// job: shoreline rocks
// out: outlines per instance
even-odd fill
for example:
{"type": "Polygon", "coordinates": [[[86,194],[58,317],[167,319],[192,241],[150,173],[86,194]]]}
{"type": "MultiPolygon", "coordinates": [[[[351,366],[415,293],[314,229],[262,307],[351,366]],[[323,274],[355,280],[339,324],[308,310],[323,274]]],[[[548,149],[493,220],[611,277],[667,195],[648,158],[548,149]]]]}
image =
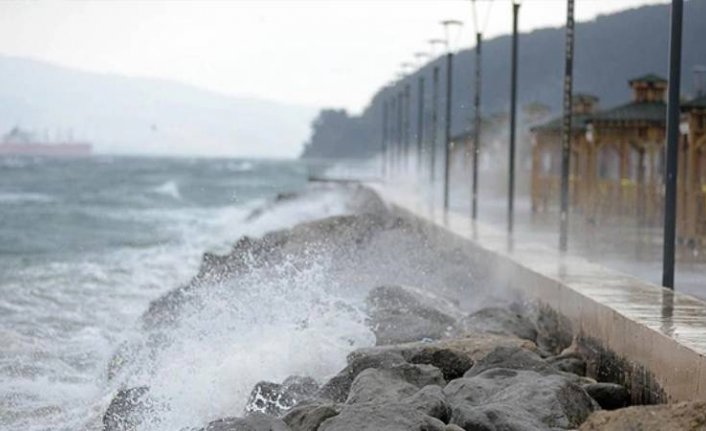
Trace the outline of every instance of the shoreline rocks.
{"type": "MultiPolygon", "coordinates": [[[[275,431],[353,431],[366,430],[401,431],[518,430],[599,429],[597,423],[621,424],[619,416],[606,415],[600,408],[611,409],[625,406],[629,399],[627,389],[613,383],[592,381],[586,377],[586,358],[576,351],[560,352],[571,344],[558,317],[514,304],[495,305],[466,313],[442,285],[434,289],[394,284],[379,284],[369,290],[365,301],[370,329],[375,334],[375,346],[354,350],[348,355],[346,367],[326,380],[317,382],[309,376],[293,376],[280,383],[261,381],[253,387],[245,410],[208,423],[200,431],[270,430],[275,431]]],[[[245,237],[238,241],[226,256],[205,254],[199,273],[190,284],[174,290],[152,302],[143,317],[145,328],[153,330],[177,321],[184,303],[198,300],[194,293],[211,283],[237,277],[247,271],[272,265],[309,247],[342,260],[377,236],[398,229],[410,229],[410,221],[389,214],[381,201],[367,204],[357,203],[368,212],[327,218],[298,225],[293,228],[269,233],[258,239],[245,237]]],[[[141,417],[150,413],[149,387],[120,390],[103,417],[105,431],[137,429],[141,417]]],[[[280,200],[286,203],[296,198],[287,196],[280,200]]],[[[659,409],[667,415],[681,413],[659,409]]],[[[115,365],[116,371],[125,361],[119,361],[115,365]]],[[[456,255],[456,249],[442,252],[456,255]]],[[[468,262],[458,261],[459,268],[468,262]]]]}

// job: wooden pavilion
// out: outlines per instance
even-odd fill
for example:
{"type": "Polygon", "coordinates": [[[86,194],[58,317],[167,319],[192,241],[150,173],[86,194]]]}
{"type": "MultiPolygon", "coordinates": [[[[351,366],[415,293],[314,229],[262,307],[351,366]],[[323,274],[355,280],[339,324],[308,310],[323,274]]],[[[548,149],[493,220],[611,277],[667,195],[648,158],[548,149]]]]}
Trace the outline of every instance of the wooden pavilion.
{"type": "Polygon", "coordinates": [[[701,95],[681,105],[682,118],[680,128],[681,135],[680,146],[678,189],[678,236],[681,242],[691,245],[703,246],[706,241],[706,101],[706,95],[701,95]]]}
{"type": "MultiPolygon", "coordinates": [[[[576,95],[573,100],[572,145],[570,180],[572,207],[592,221],[598,218],[621,216],[638,217],[641,222],[655,222],[660,219],[663,196],[661,184],[665,130],[666,106],[664,99],[667,83],[665,79],[651,73],[628,81],[634,95],[630,102],[604,111],[596,111],[597,98],[587,95],[576,95]]],[[[561,117],[533,128],[532,207],[534,211],[545,211],[549,203],[557,202],[560,177],[561,137],[561,117]]]]}

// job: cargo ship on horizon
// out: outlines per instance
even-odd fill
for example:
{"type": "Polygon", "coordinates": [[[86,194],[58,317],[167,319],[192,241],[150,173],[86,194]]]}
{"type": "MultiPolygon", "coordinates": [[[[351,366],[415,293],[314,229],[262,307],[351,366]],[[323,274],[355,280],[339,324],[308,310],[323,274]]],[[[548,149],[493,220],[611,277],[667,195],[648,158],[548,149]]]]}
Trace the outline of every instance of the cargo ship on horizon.
{"type": "Polygon", "coordinates": [[[35,139],[32,134],[17,127],[13,127],[8,133],[4,135],[0,144],[0,156],[31,156],[54,157],[87,157],[91,155],[92,151],[92,144],[84,142],[76,142],[72,140],[54,143],[44,142],[35,139]]]}

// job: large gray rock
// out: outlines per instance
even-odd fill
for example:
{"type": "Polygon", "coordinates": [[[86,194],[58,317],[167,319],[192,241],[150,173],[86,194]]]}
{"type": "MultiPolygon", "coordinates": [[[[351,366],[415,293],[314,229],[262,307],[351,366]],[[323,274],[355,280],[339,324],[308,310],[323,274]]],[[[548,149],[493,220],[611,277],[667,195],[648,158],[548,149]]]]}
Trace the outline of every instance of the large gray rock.
{"type": "Polygon", "coordinates": [[[147,418],[154,406],[152,401],[149,396],[149,388],[145,386],[120,390],[112,399],[102,419],[104,431],[129,431],[136,430],[139,425],[147,418]]]}
{"type": "Polygon", "coordinates": [[[452,381],[443,390],[453,410],[450,422],[458,425],[467,430],[545,430],[551,428],[571,429],[578,427],[598,406],[584,390],[562,375],[554,374],[542,374],[535,371],[498,368],[493,368],[472,377],[466,377],[452,381]]]}
{"type": "Polygon", "coordinates": [[[382,345],[447,338],[458,333],[459,329],[458,319],[461,315],[460,310],[451,302],[425,291],[411,287],[393,286],[380,286],[371,290],[366,300],[372,330],[376,334],[376,345],[382,345]]]}
{"type": "Polygon", "coordinates": [[[440,369],[443,375],[445,380],[449,381],[458,378],[462,377],[464,373],[472,367],[474,363],[466,354],[458,350],[448,348],[428,346],[415,354],[410,356],[409,362],[416,364],[423,364],[432,365],[440,369]]]}
{"type": "Polygon", "coordinates": [[[417,410],[444,422],[448,422],[451,414],[451,408],[448,403],[442,387],[434,385],[430,385],[424,387],[413,395],[402,400],[402,403],[413,407],[417,410]]]}
{"type": "Polygon", "coordinates": [[[314,403],[302,403],[289,410],[282,419],[293,431],[316,431],[323,422],[328,419],[337,415],[341,411],[342,405],[330,403],[312,402],[314,403]]]}
{"type": "Polygon", "coordinates": [[[245,408],[246,413],[258,412],[273,416],[279,416],[291,408],[299,402],[314,395],[319,387],[315,380],[309,377],[291,376],[281,384],[263,381],[256,384],[251,393],[245,408]]]}
{"type": "Polygon", "coordinates": [[[349,361],[349,365],[322,386],[316,395],[319,398],[328,399],[337,402],[344,402],[347,398],[352,384],[356,377],[363,371],[369,368],[388,368],[395,365],[404,364],[406,361],[401,355],[395,352],[378,352],[374,351],[367,354],[361,354],[349,361]]]}
{"type": "Polygon", "coordinates": [[[261,413],[255,413],[242,418],[231,417],[220,419],[210,422],[202,431],[290,431],[290,429],[283,421],[261,413]]]}
{"type": "Polygon", "coordinates": [[[413,406],[405,404],[353,404],[345,407],[338,415],[328,419],[321,424],[317,431],[444,431],[445,423],[424,413],[413,406]]]}
{"type": "Polygon", "coordinates": [[[513,335],[526,340],[536,341],[537,337],[537,330],[533,322],[523,315],[512,310],[508,307],[488,307],[477,311],[463,319],[462,322],[464,329],[482,332],[486,332],[505,335],[513,335]]]}
{"type": "Polygon", "coordinates": [[[465,373],[463,377],[473,377],[487,370],[495,368],[502,368],[518,370],[530,370],[538,372],[542,374],[560,374],[559,370],[549,364],[536,353],[526,349],[518,347],[503,347],[497,348],[475,363],[472,368],[465,373]]]}
{"type": "Polygon", "coordinates": [[[430,385],[442,386],[446,383],[441,372],[438,368],[428,365],[417,365],[405,363],[384,368],[368,368],[360,373],[353,382],[345,404],[374,403],[383,403],[398,402],[414,394],[425,386],[430,385]]]}

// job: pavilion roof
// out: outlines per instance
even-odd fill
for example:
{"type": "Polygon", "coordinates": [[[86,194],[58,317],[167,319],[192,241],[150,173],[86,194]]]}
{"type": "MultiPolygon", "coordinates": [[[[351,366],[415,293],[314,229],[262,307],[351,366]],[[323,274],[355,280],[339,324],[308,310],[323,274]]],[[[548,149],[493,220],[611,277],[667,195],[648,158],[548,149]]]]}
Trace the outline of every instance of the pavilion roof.
{"type": "Polygon", "coordinates": [[[621,122],[646,122],[664,124],[666,120],[666,104],[663,102],[630,102],[607,110],[601,111],[593,115],[588,121],[592,123],[621,122]]]}
{"type": "MultiPolygon", "coordinates": [[[[532,132],[541,131],[561,131],[563,126],[563,116],[559,116],[561,117],[556,117],[542,124],[535,126],[530,129],[532,132]]],[[[585,131],[586,129],[587,123],[594,114],[572,114],[572,131],[585,131]]]]}

